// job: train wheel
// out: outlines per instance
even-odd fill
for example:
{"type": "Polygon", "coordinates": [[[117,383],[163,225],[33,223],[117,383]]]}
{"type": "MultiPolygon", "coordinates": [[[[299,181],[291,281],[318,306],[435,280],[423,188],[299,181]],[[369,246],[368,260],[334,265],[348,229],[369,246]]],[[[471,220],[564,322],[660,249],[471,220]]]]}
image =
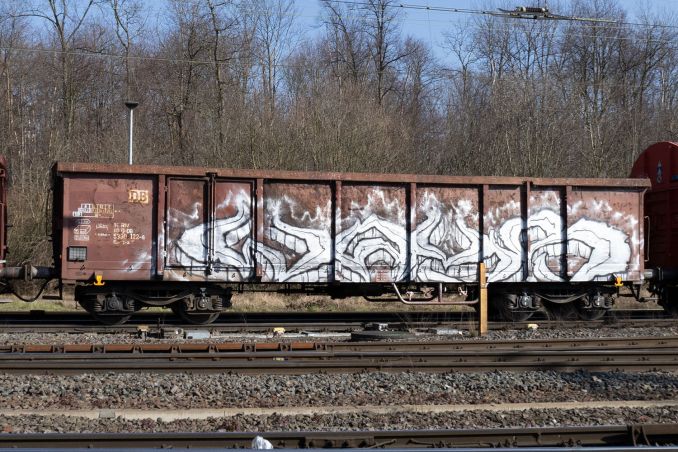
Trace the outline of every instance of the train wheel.
{"type": "Polygon", "coordinates": [[[89,312],[92,317],[103,324],[112,326],[117,325],[121,325],[127,322],[130,318],[132,314],[123,314],[117,313],[113,314],[105,313],[89,312]]]}
{"type": "Polygon", "coordinates": [[[191,324],[195,324],[202,325],[209,324],[213,322],[219,317],[219,313],[198,313],[187,311],[185,303],[181,302],[175,302],[170,307],[174,314],[181,318],[184,322],[191,324]]]}
{"type": "Polygon", "coordinates": [[[517,306],[517,295],[513,294],[504,293],[492,296],[491,301],[491,310],[494,319],[502,321],[517,322],[528,320],[534,314],[534,310],[519,310],[511,309],[511,306],[517,306]]]}
{"type": "Polygon", "coordinates": [[[578,314],[576,308],[572,302],[564,303],[556,303],[545,301],[544,300],[543,304],[549,318],[555,320],[574,320],[578,319],[578,314]]]}
{"type": "Polygon", "coordinates": [[[99,322],[106,325],[119,325],[123,324],[129,320],[132,314],[128,312],[102,311],[102,306],[100,301],[93,297],[89,297],[84,300],[79,301],[79,304],[95,319],[99,322]]]}
{"type": "Polygon", "coordinates": [[[598,320],[604,317],[608,310],[604,308],[590,308],[588,309],[581,307],[578,303],[575,308],[580,319],[585,320],[598,320]]]}

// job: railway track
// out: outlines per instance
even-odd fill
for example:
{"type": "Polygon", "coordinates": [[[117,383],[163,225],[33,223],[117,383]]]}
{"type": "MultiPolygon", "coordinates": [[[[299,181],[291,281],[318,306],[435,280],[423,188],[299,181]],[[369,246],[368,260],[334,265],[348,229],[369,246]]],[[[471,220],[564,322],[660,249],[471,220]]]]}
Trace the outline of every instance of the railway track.
{"type": "MultiPolygon", "coordinates": [[[[277,312],[243,313],[231,312],[222,314],[215,323],[208,325],[197,325],[185,324],[176,316],[164,313],[148,312],[136,313],[127,324],[111,326],[102,325],[83,312],[59,312],[30,311],[26,312],[7,312],[0,314],[0,333],[60,333],[64,332],[83,333],[134,333],[143,325],[158,330],[170,328],[205,329],[215,333],[265,332],[281,326],[287,331],[349,331],[362,330],[366,324],[375,323],[387,324],[389,328],[397,330],[434,328],[440,326],[461,329],[477,329],[477,321],[473,313],[460,311],[448,312],[429,311],[413,312],[277,312]]],[[[540,328],[597,328],[602,326],[616,328],[659,326],[678,326],[678,319],[668,318],[663,310],[614,310],[603,319],[592,321],[551,320],[543,313],[538,313],[527,322],[488,322],[491,330],[513,329],[524,329],[530,323],[538,323],[540,328]]]]}
{"type": "MultiPolygon", "coordinates": [[[[533,450],[540,450],[547,447],[613,447],[618,451],[620,447],[639,448],[633,450],[648,450],[643,447],[666,446],[678,444],[678,424],[641,424],[626,426],[614,426],[488,429],[466,430],[315,432],[266,432],[259,435],[271,442],[274,448],[374,448],[415,450],[419,449],[464,447],[471,448],[538,448],[533,450]]],[[[78,434],[0,434],[0,448],[169,448],[249,448],[256,433],[132,433],[78,434]]],[[[661,450],[678,450],[678,448],[665,448],[661,450]]]]}
{"type": "Polygon", "coordinates": [[[641,371],[648,370],[678,370],[678,336],[657,338],[572,339],[552,340],[392,342],[338,342],[252,343],[116,344],[24,345],[0,346],[0,371],[18,373],[73,373],[107,371],[131,372],[142,371],[167,372],[234,372],[246,374],[291,374],[369,371],[442,371],[547,370],[570,371],[583,369],[604,371],[609,370],[641,371]]]}

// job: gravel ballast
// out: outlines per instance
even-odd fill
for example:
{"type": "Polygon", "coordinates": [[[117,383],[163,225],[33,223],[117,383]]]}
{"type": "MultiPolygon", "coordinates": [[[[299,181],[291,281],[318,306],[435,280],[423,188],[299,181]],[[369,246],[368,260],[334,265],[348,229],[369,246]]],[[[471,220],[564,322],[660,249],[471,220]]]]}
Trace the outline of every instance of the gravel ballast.
{"type": "MultiPolygon", "coordinates": [[[[208,374],[108,373],[69,375],[28,375],[0,374],[0,406],[7,410],[84,409],[160,409],[316,407],[376,405],[380,406],[557,402],[618,401],[659,401],[678,400],[678,372],[541,372],[429,373],[414,372],[394,373],[367,372],[351,374],[250,376],[226,373],[208,374]]],[[[385,414],[348,413],[283,415],[246,415],[175,421],[110,419],[94,419],[53,415],[0,416],[0,433],[58,432],[267,431],[425,429],[563,426],[678,422],[678,406],[667,407],[574,409],[533,409],[521,411],[482,411],[426,413],[404,412],[385,414]]],[[[594,328],[490,331],[485,340],[549,339],[664,336],[678,335],[678,328],[611,328],[594,328]]],[[[17,333],[0,335],[0,344],[205,342],[177,339],[141,339],[129,334],[64,334],[17,333]]],[[[232,337],[212,338],[211,342],[279,341],[279,337],[261,338],[232,337]]],[[[466,335],[422,336],[418,340],[479,340],[466,335]]],[[[333,339],[308,337],[310,341],[327,342],[333,339]]]]}
{"type": "Polygon", "coordinates": [[[208,408],[306,406],[509,403],[614,400],[678,400],[678,373],[664,372],[625,373],[621,372],[586,372],[562,373],[546,371],[520,373],[506,372],[472,373],[362,373],[338,375],[280,375],[258,376],[232,375],[227,373],[202,375],[180,374],[120,373],[70,375],[24,375],[0,374],[0,406],[8,409],[75,408],[208,408]]]}
{"type": "Polygon", "coordinates": [[[0,414],[0,431],[5,433],[128,432],[202,432],[327,431],[387,430],[416,429],[448,429],[575,426],[598,425],[625,425],[641,423],[675,423],[678,419],[678,408],[618,409],[530,410],[515,412],[498,412],[482,411],[462,413],[414,413],[402,412],[385,415],[365,415],[358,413],[346,415],[337,415],[257,416],[247,415],[224,418],[211,418],[204,420],[181,420],[165,422],[150,419],[136,420],[126,420],[118,418],[93,420],[85,418],[57,416],[32,416],[10,417],[0,414]]]}

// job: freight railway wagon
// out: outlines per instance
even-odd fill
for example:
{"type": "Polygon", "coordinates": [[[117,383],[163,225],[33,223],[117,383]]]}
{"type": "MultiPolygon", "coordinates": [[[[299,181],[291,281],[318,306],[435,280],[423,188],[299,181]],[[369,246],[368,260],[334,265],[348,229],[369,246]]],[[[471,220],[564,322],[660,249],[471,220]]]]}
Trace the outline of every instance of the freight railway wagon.
{"type": "Polygon", "coordinates": [[[631,177],[648,178],[651,182],[651,188],[645,196],[645,203],[647,248],[646,275],[650,283],[649,288],[663,308],[678,318],[678,144],[670,142],[659,142],[646,149],[637,159],[631,171],[631,177]]]}
{"type": "Polygon", "coordinates": [[[555,313],[575,309],[583,318],[596,318],[610,308],[619,286],[641,284],[644,267],[643,194],[650,182],[639,179],[545,179],[255,171],[176,167],[130,166],[59,163],[54,166],[54,252],[56,276],[66,285],[75,285],[76,300],[102,321],[122,321],[142,306],[167,306],[190,322],[208,323],[231,304],[232,292],[246,290],[275,290],[287,292],[328,294],[334,297],[365,296],[369,299],[435,303],[461,295],[470,301],[478,296],[479,262],[486,263],[491,308],[496,315],[511,319],[525,319],[542,305],[555,313]]]}

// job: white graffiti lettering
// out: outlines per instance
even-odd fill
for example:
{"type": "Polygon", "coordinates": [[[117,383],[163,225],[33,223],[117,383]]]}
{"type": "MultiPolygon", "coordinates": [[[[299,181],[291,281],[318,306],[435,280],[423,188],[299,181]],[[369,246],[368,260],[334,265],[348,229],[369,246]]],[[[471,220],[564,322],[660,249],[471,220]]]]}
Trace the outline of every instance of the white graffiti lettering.
{"type": "MultiPolygon", "coordinates": [[[[337,211],[337,224],[346,225],[336,234],[336,242],[332,244],[331,207],[329,201],[312,212],[298,210],[295,201],[286,196],[276,200],[267,200],[265,241],[254,243],[250,194],[243,192],[227,202],[236,207],[236,215],[214,221],[214,245],[211,278],[219,278],[222,272],[237,273],[238,281],[252,278],[255,264],[261,265],[263,282],[326,282],[334,280],[347,282],[401,281],[409,277],[418,282],[474,282],[477,278],[477,264],[482,255],[487,266],[489,281],[583,281],[606,280],[613,276],[623,276],[629,269],[632,257],[631,244],[637,242],[637,219],[614,211],[603,201],[591,206],[618,220],[628,217],[630,232],[603,221],[582,217],[565,229],[559,207],[543,208],[531,213],[526,220],[518,216],[504,218],[500,215],[516,210],[513,204],[488,211],[486,233],[480,237],[478,230],[478,211],[471,200],[459,199],[442,203],[432,192],[422,191],[419,200],[419,222],[412,234],[415,238],[410,248],[403,206],[396,200],[387,201],[385,195],[375,188],[366,205],[352,205],[349,216],[342,219],[337,211]],[[371,204],[377,200],[380,207],[379,213],[371,204]],[[333,246],[336,259],[336,269],[333,263],[333,246]]],[[[209,252],[206,240],[211,231],[205,224],[188,228],[171,244],[169,254],[177,266],[187,269],[205,267],[209,252]]],[[[186,219],[196,216],[196,211],[184,215],[186,219]]]]}

